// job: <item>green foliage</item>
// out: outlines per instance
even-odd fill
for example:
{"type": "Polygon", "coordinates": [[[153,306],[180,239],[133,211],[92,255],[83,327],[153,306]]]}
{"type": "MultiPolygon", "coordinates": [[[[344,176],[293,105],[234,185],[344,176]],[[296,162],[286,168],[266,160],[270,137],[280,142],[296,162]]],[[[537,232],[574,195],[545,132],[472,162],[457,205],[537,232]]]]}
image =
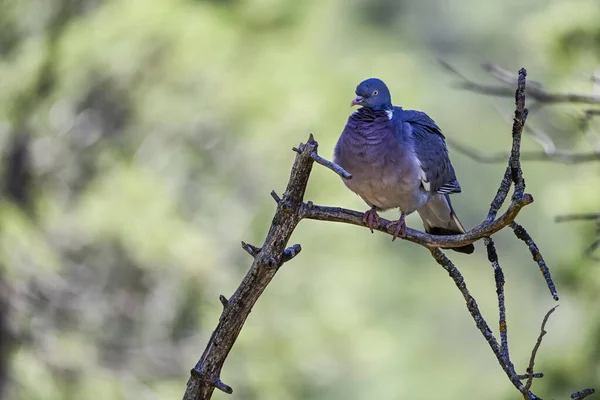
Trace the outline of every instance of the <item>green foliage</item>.
{"type": "MultiPolygon", "coordinates": [[[[439,54],[450,55],[465,73],[482,79],[475,65],[485,58],[515,71],[527,66],[532,80],[544,82],[549,90],[590,90],[590,83],[574,81],[571,70],[592,72],[598,63],[600,10],[594,1],[530,1],[480,2],[408,1],[158,0],[147,2],[120,0],[22,0],[0,2],[0,127],[4,169],[14,166],[10,139],[27,133],[28,156],[20,167],[32,170],[28,205],[12,192],[20,187],[4,184],[5,197],[0,209],[0,250],[2,273],[12,289],[10,319],[20,345],[13,349],[9,399],[174,398],[182,396],[189,371],[199,357],[221,311],[218,294],[230,295],[243,277],[251,260],[239,247],[240,239],[260,246],[275,208],[268,191],[283,191],[294,155],[289,149],[314,132],[323,156],[328,157],[350,110],[348,106],[358,81],[376,75],[389,83],[396,104],[428,111],[448,136],[490,152],[509,148],[510,128],[483,97],[451,88],[450,81],[431,60],[439,54]]],[[[303,221],[292,240],[303,245],[303,252],[283,268],[255,307],[221,374],[238,399],[517,398],[469,316],[463,301],[450,280],[423,249],[348,226],[303,221]]],[[[595,165],[570,166],[524,163],[526,183],[537,201],[519,217],[536,240],[557,280],[562,307],[553,315],[537,366],[547,376],[534,384],[545,397],[564,398],[566,392],[598,384],[600,274],[582,252],[592,242],[593,226],[554,224],[556,214],[598,211],[598,171],[595,165]]],[[[508,321],[511,349],[517,369],[523,372],[543,316],[553,302],[526,248],[506,232],[495,238],[507,279],[508,321]]],[[[503,165],[480,165],[450,150],[464,192],[453,201],[465,226],[481,222],[503,174],[503,165]]],[[[495,326],[496,304],[492,273],[480,243],[474,256],[450,255],[462,272],[491,325],[495,326]]],[[[314,202],[363,210],[366,206],[329,171],[315,167],[306,197],[314,202]]],[[[529,124],[565,124],[564,112],[578,114],[582,107],[559,107],[529,117],[529,124]]],[[[578,149],[590,148],[585,138],[572,134],[566,143],[578,149]]],[[[421,227],[417,216],[408,217],[409,226],[421,227]]],[[[511,98],[498,101],[510,114],[511,98]]],[[[525,149],[538,149],[533,140],[525,139],[525,149]]]]}

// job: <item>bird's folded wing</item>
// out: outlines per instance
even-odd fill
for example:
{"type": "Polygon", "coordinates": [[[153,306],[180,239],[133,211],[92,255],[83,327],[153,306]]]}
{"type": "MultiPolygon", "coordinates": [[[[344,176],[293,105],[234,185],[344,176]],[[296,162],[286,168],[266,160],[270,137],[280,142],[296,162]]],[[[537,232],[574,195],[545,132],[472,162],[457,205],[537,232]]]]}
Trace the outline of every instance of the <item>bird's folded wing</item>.
{"type": "Polygon", "coordinates": [[[422,170],[421,180],[425,190],[444,194],[457,193],[461,192],[461,188],[456,178],[454,169],[450,161],[444,137],[440,129],[432,119],[426,114],[422,112],[411,110],[402,110],[402,127],[405,134],[412,134],[412,140],[415,154],[422,170]]]}

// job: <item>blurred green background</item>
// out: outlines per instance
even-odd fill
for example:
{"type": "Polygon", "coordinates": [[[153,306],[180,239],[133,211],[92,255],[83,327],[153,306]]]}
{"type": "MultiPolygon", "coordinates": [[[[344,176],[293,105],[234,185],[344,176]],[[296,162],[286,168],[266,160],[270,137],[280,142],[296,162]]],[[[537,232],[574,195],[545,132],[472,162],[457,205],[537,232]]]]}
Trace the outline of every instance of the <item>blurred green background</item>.
{"type": "MultiPolygon", "coordinates": [[[[291,149],[314,132],[322,155],[328,158],[345,123],[356,83],[374,75],[388,82],[395,104],[427,111],[450,137],[488,154],[509,149],[512,100],[487,97],[452,88],[455,79],[435,61],[441,57],[475,80],[494,83],[478,66],[489,60],[515,73],[522,66],[549,90],[592,93],[591,74],[600,67],[600,4],[595,0],[462,1],[426,0],[306,0],[0,0],[0,135],[3,200],[0,209],[0,310],[5,334],[0,336],[0,376],[6,399],[168,399],[182,397],[190,369],[200,356],[221,311],[218,294],[231,295],[252,262],[240,247],[241,239],[260,246],[276,209],[268,191],[283,192],[294,157],[291,149]]],[[[232,397],[215,391],[214,399],[519,399],[469,315],[462,297],[446,274],[421,247],[349,225],[303,221],[291,241],[302,244],[304,252],[283,267],[255,307],[223,369],[222,379],[235,389],[232,397]]],[[[598,263],[585,257],[584,250],[594,239],[594,223],[555,224],[555,215],[600,211],[598,164],[571,165],[525,162],[524,169],[528,190],[537,200],[518,217],[537,241],[556,280],[562,305],[552,317],[535,369],[547,377],[534,383],[534,392],[556,400],[585,387],[600,387],[600,275],[598,263]]],[[[554,303],[526,247],[507,231],[494,236],[506,277],[509,341],[516,370],[524,372],[544,314],[554,303]]],[[[451,156],[463,189],[452,201],[467,228],[482,221],[506,166],[478,163],[451,149],[451,156]]],[[[591,150],[587,136],[577,130],[577,120],[585,106],[561,105],[534,111],[527,122],[549,134],[561,149],[591,150]]],[[[473,256],[450,253],[492,327],[497,325],[494,279],[481,242],[473,256]]],[[[313,172],[306,198],[316,203],[365,210],[366,206],[331,172],[318,166],[313,172]]],[[[525,138],[523,149],[540,149],[532,139],[525,138]]],[[[413,214],[407,224],[421,230],[419,217],[413,214]]]]}

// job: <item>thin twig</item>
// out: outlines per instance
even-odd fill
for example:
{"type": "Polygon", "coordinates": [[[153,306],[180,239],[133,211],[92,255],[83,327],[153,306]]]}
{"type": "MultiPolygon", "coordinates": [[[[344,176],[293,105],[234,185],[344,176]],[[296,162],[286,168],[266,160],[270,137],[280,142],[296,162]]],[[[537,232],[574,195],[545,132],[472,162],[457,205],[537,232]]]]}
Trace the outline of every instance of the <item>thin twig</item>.
{"type": "Polygon", "coordinates": [[[228,307],[229,303],[228,299],[223,295],[219,295],[219,299],[221,303],[224,308],[228,307]]]}
{"type": "MultiPolygon", "coordinates": [[[[352,178],[352,175],[346,171],[340,166],[330,161],[323,158],[315,151],[310,155],[313,160],[319,164],[331,170],[337,174],[344,179],[348,180],[352,178]]],[[[302,144],[297,148],[293,146],[292,150],[298,153],[302,152],[303,146],[302,144]]],[[[309,137],[309,141],[314,139],[312,132],[309,137]]]]}
{"type": "Polygon", "coordinates": [[[590,389],[584,389],[575,393],[571,394],[571,399],[576,400],[582,400],[590,395],[595,393],[595,390],[592,388],[588,388],[590,389]]]}
{"type": "MultiPolygon", "coordinates": [[[[520,161],[527,161],[558,162],[568,164],[576,164],[596,161],[600,161],[600,144],[594,147],[594,151],[588,152],[577,152],[562,150],[557,150],[553,142],[546,134],[531,127],[525,127],[525,130],[529,132],[534,139],[543,147],[543,151],[539,152],[535,151],[529,151],[522,154],[520,161]]],[[[452,139],[447,137],[448,144],[457,151],[478,162],[487,163],[497,163],[504,162],[508,156],[507,152],[503,152],[488,154],[482,153],[479,149],[475,149],[452,139]]],[[[481,67],[492,76],[501,81],[512,86],[516,81],[513,75],[493,64],[485,64],[481,67]]],[[[579,120],[580,127],[583,132],[588,132],[590,121],[595,117],[600,115],[600,109],[589,109],[584,111],[579,120]]],[[[463,81],[469,80],[446,63],[442,62],[442,66],[463,81]]],[[[544,91],[539,83],[534,84],[533,89],[529,80],[526,92],[532,98],[532,91],[544,91]]],[[[509,90],[504,91],[503,95],[509,95],[509,90]]],[[[597,103],[600,103],[600,97],[597,97],[597,103]]],[[[497,93],[489,93],[491,94],[498,95],[497,93]]],[[[539,97],[538,101],[543,101],[539,97]]]]}
{"type": "MultiPolygon", "coordinates": [[[[576,164],[600,161],[600,152],[574,152],[562,150],[555,150],[553,151],[532,151],[522,152],[521,157],[521,161],[547,162],[555,162],[567,164],[576,164]]],[[[505,162],[510,153],[504,152],[490,153],[486,154],[472,147],[468,146],[450,138],[447,138],[447,142],[453,149],[477,162],[484,163],[493,164],[505,162]]]]}
{"type": "Polygon", "coordinates": [[[555,222],[559,223],[562,222],[576,221],[583,220],[599,220],[600,218],[600,213],[590,213],[586,214],[570,214],[558,216],[555,217],[555,222]]]}
{"type": "MultiPolygon", "coordinates": [[[[517,77],[512,73],[502,68],[497,65],[487,62],[489,63],[483,63],[481,66],[482,69],[487,72],[493,77],[503,83],[508,85],[512,87],[518,83],[517,81],[518,77],[517,77]]],[[[539,82],[528,79],[527,83],[530,88],[535,87],[541,89],[543,85],[539,82]]]]}
{"type": "MultiPolygon", "coordinates": [[[[600,104],[600,96],[572,93],[552,93],[545,90],[539,84],[530,86],[526,91],[526,95],[537,102],[538,106],[550,104],[569,103],[592,104],[600,104]]],[[[506,82],[506,85],[491,85],[478,83],[471,80],[456,71],[456,69],[445,62],[439,63],[447,70],[460,79],[456,82],[455,86],[461,89],[467,90],[472,92],[490,96],[503,97],[511,97],[515,94],[511,87],[515,82],[506,82]]]]}
{"type": "Polygon", "coordinates": [[[526,71],[523,67],[519,72],[518,83],[517,89],[515,93],[515,102],[516,106],[512,131],[512,144],[511,155],[509,159],[509,165],[511,169],[511,179],[515,186],[513,197],[513,199],[518,199],[523,196],[525,188],[525,182],[522,175],[522,171],[520,161],[520,151],[522,134],[526,121],[528,115],[528,111],[525,105],[526,75],[526,71]]]}
{"type": "Polygon", "coordinates": [[[543,378],[545,374],[541,373],[536,373],[530,374],[528,373],[526,374],[517,375],[517,378],[521,380],[525,380],[531,378],[543,378]]]}
{"type": "Polygon", "coordinates": [[[509,165],[507,167],[496,194],[490,205],[490,207],[487,218],[486,217],[486,222],[492,222],[496,217],[497,213],[501,207],[510,189],[511,185],[511,170],[509,165]]]}
{"type": "Polygon", "coordinates": [[[319,156],[317,153],[313,153],[311,156],[315,162],[326,167],[330,169],[346,180],[352,179],[352,175],[346,171],[340,166],[319,156]]]}
{"type": "Polygon", "coordinates": [[[242,248],[250,255],[254,257],[260,250],[260,248],[258,248],[255,246],[242,241],[241,244],[242,248]]]}
{"type": "Polygon", "coordinates": [[[271,194],[271,196],[275,201],[278,205],[280,203],[281,199],[279,195],[274,191],[276,190],[272,190],[270,194],[271,194]]]}
{"type": "Polygon", "coordinates": [[[549,270],[539,249],[534,241],[524,228],[516,222],[512,221],[510,225],[516,237],[525,242],[532,255],[533,259],[538,265],[541,272],[554,299],[554,300],[558,301],[559,299],[556,289],[549,270]]]}
{"type": "Polygon", "coordinates": [[[296,244],[292,246],[287,248],[284,252],[282,256],[282,263],[284,263],[289,261],[295,257],[300,253],[302,249],[300,244],[296,244]]]}
{"type": "Polygon", "coordinates": [[[547,333],[545,329],[546,324],[550,316],[556,309],[559,305],[556,305],[547,312],[542,322],[540,333],[538,337],[530,358],[529,364],[526,370],[528,374],[533,374],[528,379],[525,386],[528,391],[531,388],[533,381],[534,368],[535,360],[537,353],[542,342],[543,338],[547,333]]]}
{"type": "Polygon", "coordinates": [[[526,72],[522,67],[519,73],[517,90],[515,92],[515,111],[512,132],[512,138],[511,155],[510,155],[507,168],[499,186],[497,193],[490,206],[487,218],[488,222],[493,221],[502,205],[510,189],[511,181],[515,184],[515,191],[513,195],[513,202],[523,197],[525,187],[520,164],[520,154],[521,134],[526,121],[528,112],[525,106],[526,72]]]}

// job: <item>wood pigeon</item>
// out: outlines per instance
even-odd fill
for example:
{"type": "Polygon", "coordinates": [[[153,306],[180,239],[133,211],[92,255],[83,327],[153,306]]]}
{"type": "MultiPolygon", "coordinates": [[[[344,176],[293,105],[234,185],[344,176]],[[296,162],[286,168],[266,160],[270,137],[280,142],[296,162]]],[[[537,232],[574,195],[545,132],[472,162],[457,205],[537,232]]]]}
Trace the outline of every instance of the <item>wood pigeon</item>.
{"type": "MultiPolygon", "coordinates": [[[[343,180],[346,186],[361,197],[372,208],[364,213],[363,221],[372,231],[374,224],[379,224],[378,211],[399,208],[401,212],[399,220],[390,223],[387,227],[395,226],[394,239],[399,236],[404,237],[406,233],[405,216],[415,211],[419,213],[426,232],[436,235],[452,235],[466,232],[451,206],[449,194],[462,192],[449,158],[444,136],[434,121],[424,112],[408,110],[392,105],[390,91],[381,79],[371,78],[360,83],[356,89],[356,96],[350,104],[362,106],[349,117],[346,125],[335,147],[334,161],[353,175],[351,180],[343,180]]],[[[469,254],[475,250],[473,244],[451,249],[469,254]]]]}

